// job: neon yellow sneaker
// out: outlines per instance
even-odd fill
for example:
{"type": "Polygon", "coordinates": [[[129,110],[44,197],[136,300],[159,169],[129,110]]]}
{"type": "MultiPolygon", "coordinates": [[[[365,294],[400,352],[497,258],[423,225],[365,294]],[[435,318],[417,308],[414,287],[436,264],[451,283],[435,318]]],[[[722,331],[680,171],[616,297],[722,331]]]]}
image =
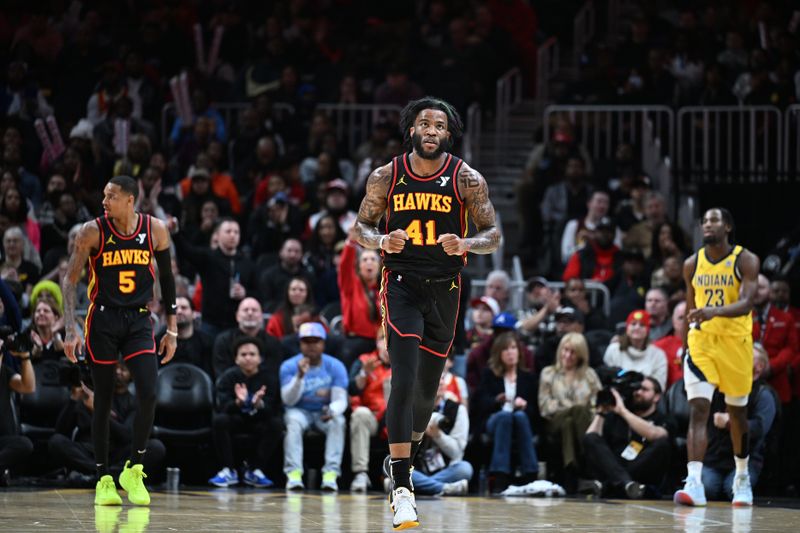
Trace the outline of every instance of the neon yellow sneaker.
{"type": "Polygon", "coordinates": [[[103,506],[106,505],[121,505],[122,501],[121,498],[117,492],[113,477],[109,475],[103,475],[97,483],[96,488],[95,505],[103,506]]]}
{"type": "Polygon", "coordinates": [[[129,509],[127,513],[127,522],[119,527],[119,533],[144,533],[147,529],[150,519],[150,509],[146,507],[135,507],[129,509]]]}
{"type": "Polygon", "coordinates": [[[143,483],[143,478],[147,477],[143,470],[143,464],[130,465],[130,461],[128,459],[120,475],[119,482],[122,488],[127,491],[128,500],[135,505],[149,505],[150,501],[150,497],[148,492],[143,483]]]}
{"type": "Polygon", "coordinates": [[[122,508],[118,506],[96,505],[95,508],[95,525],[97,533],[114,533],[118,522],[122,508]]]}
{"type": "Polygon", "coordinates": [[[287,474],[286,490],[304,490],[304,485],[302,477],[304,473],[299,469],[295,469],[287,474]]]}

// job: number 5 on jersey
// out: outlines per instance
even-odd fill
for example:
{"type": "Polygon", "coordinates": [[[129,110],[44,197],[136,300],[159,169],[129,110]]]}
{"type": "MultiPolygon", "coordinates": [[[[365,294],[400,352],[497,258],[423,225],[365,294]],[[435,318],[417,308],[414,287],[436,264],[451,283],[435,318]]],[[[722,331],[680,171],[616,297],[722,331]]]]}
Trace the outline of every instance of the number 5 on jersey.
{"type": "Polygon", "coordinates": [[[131,270],[124,270],[119,272],[119,291],[125,294],[129,294],[134,292],[136,288],[135,278],[136,272],[131,270]]]}
{"type": "Polygon", "coordinates": [[[434,246],[437,244],[436,229],[436,225],[434,220],[425,221],[425,237],[423,243],[422,223],[419,219],[415,219],[407,226],[405,230],[414,245],[422,246],[423,245],[434,246]]]}

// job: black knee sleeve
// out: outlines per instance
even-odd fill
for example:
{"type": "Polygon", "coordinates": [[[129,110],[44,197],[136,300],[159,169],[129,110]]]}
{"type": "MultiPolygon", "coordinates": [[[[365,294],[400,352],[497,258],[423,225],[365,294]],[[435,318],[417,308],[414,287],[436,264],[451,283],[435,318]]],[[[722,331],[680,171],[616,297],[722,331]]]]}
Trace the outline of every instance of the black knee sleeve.
{"type": "Polygon", "coordinates": [[[98,475],[104,475],[109,463],[109,425],[115,375],[115,364],[93,364],[91,369],[94,391],[92,422],[92,435],[96,464],[101,465],[98,469],[98,475]]]}
{"type": "Polygon", "coordinates": [[[415,383],[419,358],[419,340],[414,337],[402,337],[392,330],[389,330],[388,347],[392,371],[391,384],[391,392],[387,406],[386,419],[389,443],[402,443],[410,441],[412,428],[412,408],[415,383]]]}
{"type": "Polygon", "coordinates": [[[421,433],[425,431],[430,420],[441,376],[447,359],[424,351],[420,351],[416,382],[416,392],[413,399],[413,423],[412,430],[421,433]]]}
{"type": "Polygon", "coordinates": [[[134,420],[132,450],[132,454],[145,449],[152,428],[155,411],[156,399],[156,388],[158,369],[157,358],[149,354],[144,354],[131,358],[126,362],[135,383],[136,391],[137,409],[134,420]]]}

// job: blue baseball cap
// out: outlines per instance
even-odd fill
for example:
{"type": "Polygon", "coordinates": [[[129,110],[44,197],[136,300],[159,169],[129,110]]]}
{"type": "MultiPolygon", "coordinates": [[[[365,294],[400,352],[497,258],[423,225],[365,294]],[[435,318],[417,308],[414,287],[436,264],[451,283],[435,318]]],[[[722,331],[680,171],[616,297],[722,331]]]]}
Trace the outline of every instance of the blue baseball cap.
{"type": "Polygon", "coordinates": [[[507,312],[503,312],[498,315],[494,318],[493,325],[494,328],[507,329],[515,329],[517,318],[511,313],[507,312]]]}
{"type": "Polygon", "coordinates": [[[326,331],[322,324],[317,322],[307,322],[300,325],[298,332],[298,339],[313,338],[326,339],[327,335],[326,331]]]}

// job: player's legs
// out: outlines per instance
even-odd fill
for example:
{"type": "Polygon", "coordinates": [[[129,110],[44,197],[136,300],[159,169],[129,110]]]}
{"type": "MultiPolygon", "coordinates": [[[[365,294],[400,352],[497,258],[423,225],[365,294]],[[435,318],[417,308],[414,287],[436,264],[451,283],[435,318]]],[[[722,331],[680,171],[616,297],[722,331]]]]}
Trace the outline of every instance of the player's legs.
{"type": "Polygon", "coordinates": [[[702,481],[703,460],[707,449],[707,425],[710,412],[710,403],[719,380],[718,373],[713,359],[708,355],[706,338],[700,336],[697,331],[691,331],[690,336],[689,349],[684,365],[685,388],[690,407],[690,418],[687,439],[687,454],[688,458],[686,483],[683,489],[677,491],[673,498],[675,503],[692,506],[702,506],[706,504],[706,499],[702,481]]]}
{"type": "Polygon", "coordinates": [[[143,354],[126,360],[126,364],[130,371],[136,388],[137,409],[134,420],[132,436],[132,444],[130,460],[131,464],[141,464],[152,429],[156,404],[156,386],[158,374],[157,361],[155,355],[149,354],[143,354]]]}
{"type": "Polygon", "coordinates": [[[422,438],[430,420],[442,373],[447,359],[423,350],[419,350],[419,363],[417,368],[416,389],[413,400],[413,410],[412,441],[418,443],[422,438]]]}
{"type": "Polygon", "coordinates": [[[749,439],[747,413],[747,396],[741,397],[730,397],[726,396],[727,411],[730,418],[730,435],[734,454],[735,472],[732,490],[733,494],[732,503],[736,506],[750,506],[753,502],[753,498],[749,472],[749,439]]]}
{"type": "Polygon", "coordinates": [[[91,364],[91,371],[94,389],[92,420],[92,434],[96,467],[98,479],[108,474],[109,458],[109,433],[110,417],[115,379],[115,364],[91,364]]]}
{"type": "Polygon", "coordinates": [[[391,328],[388,337],[388,348],[392,370],[391,383],[391,393],[387,404],[386,419],[391,460],[391,472],[395,487],[405,487],[411,490],[410,477],[410,464],[412,428],[414,424],[412,407],[415,402],[415,384],[420,359],[419,340],[416,336],[402,336],[391,328]]]}
{"type": "Polygon", "coordinates": [[[134,381],[136,388],[137,410],[135,415],[131,448],[131,458],[125,465],[119,478],[120,484],[128,493],[129,502],[139,505],[148,505],[150,501],[150,496],[142,481],[146,476],[142,462],[147,446],[154,418],[157,374],[157,363],[155,355],[151,353],[144,353],[130,358],[126,362],[134,381]]]}

